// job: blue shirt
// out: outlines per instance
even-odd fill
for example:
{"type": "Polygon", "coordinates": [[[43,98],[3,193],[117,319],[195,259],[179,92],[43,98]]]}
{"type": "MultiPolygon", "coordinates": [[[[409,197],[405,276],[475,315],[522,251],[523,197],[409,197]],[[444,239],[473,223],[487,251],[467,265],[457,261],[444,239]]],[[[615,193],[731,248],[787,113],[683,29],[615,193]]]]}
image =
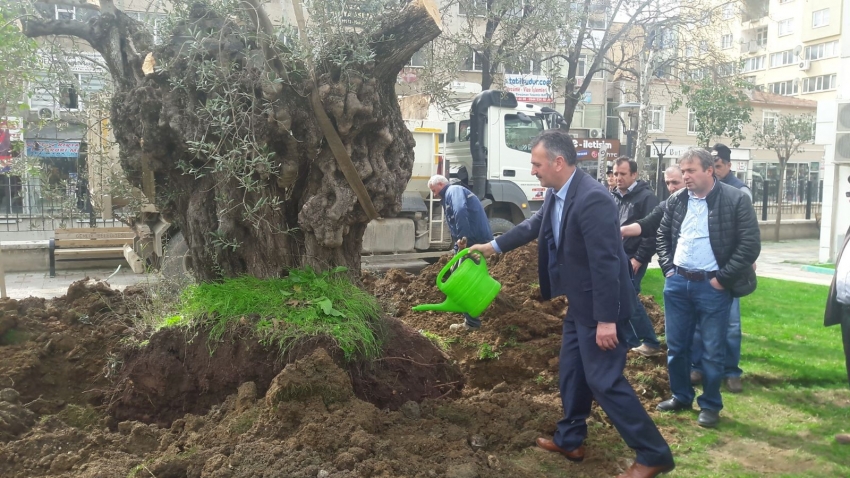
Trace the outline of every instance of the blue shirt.
{"type": "Polygon", "coordinates": [[[712,250],[709,237],[708,210],[706,198],[698,198],[688,189],[688,207],[686,215],[682,223],[673,261],[674,265],[689,270],[714,271],[720,269],[712,250]]]}
{"type": "MultiPolygon", "coordinates": [[[[552,206],[550,219],[552,223],[554,237],[557,245],[559,243],[560,223],[562,217],[564,202],[570,185],[572,180],[575,176],[575,170],[563,186],[558,191],[552,195],[555,202],[552,206]]],[[[489,242],[497,254],[502,252],[495,240],[489,242]]]]}

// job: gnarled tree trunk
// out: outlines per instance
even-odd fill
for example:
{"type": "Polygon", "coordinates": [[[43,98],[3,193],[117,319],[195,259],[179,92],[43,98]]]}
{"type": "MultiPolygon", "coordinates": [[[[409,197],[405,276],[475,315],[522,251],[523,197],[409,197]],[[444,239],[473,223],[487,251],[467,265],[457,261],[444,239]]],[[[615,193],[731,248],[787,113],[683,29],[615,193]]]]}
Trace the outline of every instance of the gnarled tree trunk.
{"type": "Polygon", "coordinates": [[[70,35],[84,39],[102,54],[115,83],[111,117],[123,169],[133,185],[141,188],[143,171],[152,171],[157,193],[153,200],[160,212],[182,230],[199,280],[247,274],[262,277],[279,276],[285,269],[308,265],[321,270],[340,265],[359,272],[361,244],[368,218],[342,173],[311,108],[310,94],[314,86],[380,216],[396,214],[412,169],[414,140],[403,122],[394,89],[397,73],[418,49],[441,33],[436,11],[430,0],[417,0],[374,21],[382,25],[366,42],[372,58],[355,57],[353,45],[365,41],[354,31],[334,39],[337,58],[319,58],[313,71],[271,35],[270,22],[254,0],[245,0],[243,19],[223,15],[197,2],[162,45],[155,47],[149,34],[108,0],[101,0],[101,14],[89,22],[30,20],[24,25],[27,36],[70,35]],[[145,75],[142,66],[150,51],[157,64],[157,71],[145,75]]]}

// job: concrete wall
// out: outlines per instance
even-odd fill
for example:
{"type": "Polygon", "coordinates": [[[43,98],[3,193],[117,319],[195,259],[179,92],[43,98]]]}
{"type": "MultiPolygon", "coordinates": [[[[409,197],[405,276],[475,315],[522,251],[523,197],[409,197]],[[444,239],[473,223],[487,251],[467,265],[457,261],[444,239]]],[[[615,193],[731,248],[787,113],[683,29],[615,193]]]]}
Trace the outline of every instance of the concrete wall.
{"type": "MultiPolygon", "coordinates": [[[[820,232],[819,226],[815,220],[787,220],[783,219],[780,229],[780,240],[807,239],[815,239],[819,238],[820,232]]],[[[759,226],[762,242],[773,241],[775,232],[775,221],[769,221],[763,222],[759,220],[759,226]]]]}
{"type": "MultiPolygon", "coordinates": [[[[0,243],[2,247],[2,260],[5,272],[22,272],[49,273],[49,257],[48,240],[32,240],[30,241],[4,241],[0,243]]],[[[115,268],[119,265],[129,266],[124,258],[116,258],[107,260],[56,262],[56,271],[74,269],[103,268],[115,268]]]]}

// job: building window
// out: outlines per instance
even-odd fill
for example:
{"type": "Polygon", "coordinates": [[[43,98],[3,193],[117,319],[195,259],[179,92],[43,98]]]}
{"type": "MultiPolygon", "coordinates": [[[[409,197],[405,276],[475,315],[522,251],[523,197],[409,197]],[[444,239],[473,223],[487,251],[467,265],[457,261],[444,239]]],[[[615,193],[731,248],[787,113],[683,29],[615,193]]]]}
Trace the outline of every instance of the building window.
{"type": "Polygon", "coordinates": [[[767,43],[768,31],[768,27],[764,26],[766,27],[761,27],[756,30],[756,45],[761,47],[766,45],[767,43]]]}
{"type": "Polygon", "coordinates": [[[697,121],[696,114],[693,110],[689,109],[688,112],[688,122],[687,133],[690,135],[697,135],[697,121]]]}
{"type": "MultiPolygon", "coordinates": [[[[581,77],[582,78],[586,76],[588,65],[588,59],[587,55],[580,55],[578,62],[576,76],[577,78],[581,77]]],[[[604,69],[595,72],[591,79],[604,79],[604,69]]]]}
{"type": "Polygon", "coordinates": [[[709,48],[708,47],[708,41],[702,39],[699,43],[699,49],[700,53],[707,53],[709,48]]]}
{"type": "Polygon", "coordinates": [[[657,50],[671,48],[675,46],[675,34],[673,29],[668,27],[656,27],[649,31],[648,42],[650,48],[657,50]]]}
{"type": "Polygon", "coordinates": [[[770,68],[779,67],[794,64],[796,63],[796,59],[792,49],[786,51],[778,52],[770,54],[770,68]]]}
{"type": "Polygon", "coordinates": [[[780,95],[789,96],[798,94],[799,87],[797,80],[786,80],[788,81],[777,82],[768,84],[768,91],[771,93],[780,95]]]}
{"type": "Polygon", "coordinates": [[[408,66],[413,67],[425,67],[427,62],[427,53],[426,48],[423,48],[413,54],[409,63],[408,62],[408,66]]]}
{"type": "Polygon", "coordinates": [[[812,17],[812,28],[817,28],[829,25],[829,8],[818,10],[813,12],[812,17]]]}
{"type": "Polygon", "coordinates": [[[763,127],[765,131],[771,131],[775,126],[778,120],[779,113],[774,111],[763,111],[763,127]]]}
{"type": "Polygon", "coordinates": [[[735,5],[733,4],[727,4],[723,6],[721,13],[721,18],[725,20],[732,19],[735,15],[735,5]]]}
{"type": "Polygon", "coordinates": [[[665,106],[649,106],[649,123],[648,128],[649,132],[659,133],[664,131],[665,111],[665,106]]]}
{"type": "Polygon", "coordinates": [[[74,6],[64,5],[54,5],[55,19],[58,20],[76,20],[76,11],[74,6]]]}
{"type": "Polygon", "coordinates": [[[742,72],[746,72],[759,70],[764,69],[765,61],[765,56],[763,55],[761,56],[749,58],[743,61],[742,66],[742,72]]]}
{"type": "Polygon", "coordinates": [[[473,50],[472,50],[469,56],[465,60],[461,69],[467,71],[482,71],[483,67],[482,59],[482,55],[473,50]]]}
{"type": "MultiPolygon", "coordinates": [[[[58,99],[59,107],[63,109],[76,110],[80,108],[79,96],[76,85],[59,85],[59,95],[58,99]]],[[[81,84],[81,74],[74,74],[77,85],[81,84]]]]}
{"type": "Polygon", "coordinates": [[[836,89],[836,74],[829,75],[823,75],[815,77],[803,78],[803,93],[809,93],[832,90],[836,89]]]}
{"type": "Polygon", "coordinates": [[[730,32],[730,34],[726,34],[722,35],[721,40],[721,48],[724,49],[728,49],[732,47],[733,41],[733,36],[730,32]]]}
{"type": "Polygon", "coordinates": [[[837,56],[839,51],[838,45],[838,41],[832,41],[806,47],[805,50],[804,58],[812,61],[837,56]]]}
{"type": "Polygon", "coordinates": [[[718,75],[722,77],[733,76],[737,71],[735,62],[725,62],[718,65],[716,70],[718,75]]]}
{"type": "Polygon", "coordinates": [[[587,19],[586,25],[588,29],[599,30],[607,30],[607,24],[605,16],[599,17],[592,17],[587,19]]]}
{"type": "Polygon", "coordinates": [[[794,30],[794,21],[793,17],[788,19],[782,20],[778,22],[778,36],[783,37],[781,36],[786,36],[792,34],[794,30]]]}
{"type": "Polygon", "coordinates": [[[484,16],[486,12],[486,0],[460,0],[458,3],[460,15],[474,16],[476,15],[480,16],[484,16]]]}
{"type": "MultiPolygon", "coordinates": [[[[131,18],[145,25],[149,32],[153,35],[154,43],[158,45],[161,41],[160,35],[161,25],[166,16],[159,14],[135,11],[126,11],[125,13],[131,18]]],[[[280,35],[279,39],[286,45],[289,41],[284,37],[280,35]]]]}

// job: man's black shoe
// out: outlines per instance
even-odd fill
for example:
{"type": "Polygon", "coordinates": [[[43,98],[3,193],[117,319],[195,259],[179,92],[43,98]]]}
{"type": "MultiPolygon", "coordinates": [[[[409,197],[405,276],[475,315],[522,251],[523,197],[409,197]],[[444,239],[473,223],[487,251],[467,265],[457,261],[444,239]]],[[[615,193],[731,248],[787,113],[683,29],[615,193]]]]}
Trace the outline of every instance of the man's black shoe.
{"type": "Polygon", "coordinates": [[[691,410],[693,405],[684,403],[680,401],[675,398],[670,399],[662,402],[657,405],[657,410],[667,412],[679,411],[684,410],[691,410]]]}
{"type": "Polygon", "coordinates": [[[719,412],[711,410],[705,409],[701,409],[698,419],[698,423],[701,427],[708,428],[716,428],[720,421],[719,412]]]}

